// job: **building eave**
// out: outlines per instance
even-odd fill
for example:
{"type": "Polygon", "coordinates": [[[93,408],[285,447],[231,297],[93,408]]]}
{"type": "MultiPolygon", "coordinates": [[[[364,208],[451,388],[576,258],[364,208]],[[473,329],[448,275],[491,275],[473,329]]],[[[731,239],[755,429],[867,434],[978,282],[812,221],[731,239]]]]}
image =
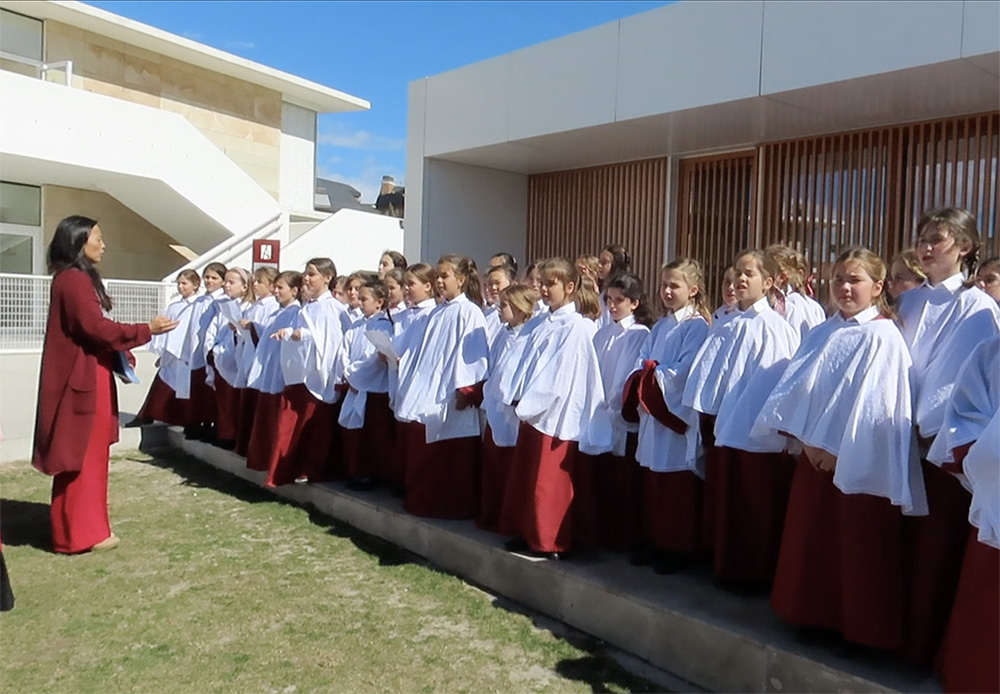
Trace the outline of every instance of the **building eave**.
{"type": "Polygon", "coordinates": [[[335,113],[369,110],[371,105],[368,101],[352,95],[261,64],[86,4],[71,0],[50,0],[43,2],[28,0],[0,0],[0,7],[21,14],[43,20],[57,21],[211,71],[280,92],[286,101],[320,113],[335,113]]]}

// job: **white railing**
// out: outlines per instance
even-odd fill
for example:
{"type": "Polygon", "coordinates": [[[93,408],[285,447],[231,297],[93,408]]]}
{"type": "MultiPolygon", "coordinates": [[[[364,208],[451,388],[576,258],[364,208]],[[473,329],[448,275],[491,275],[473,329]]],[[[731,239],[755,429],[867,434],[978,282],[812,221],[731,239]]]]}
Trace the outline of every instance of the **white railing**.
{"type": "Polygon", "coordinates": [[[0,51],[0,59],[25,65],[34,68],[36,72],[36,77],[45,80],[49,71],[55,70],[63,72],[65,76],[65,85],[72,86],[73,68],[73,60],[66,60],[49,63],[27,58],[2,51],[0,51]]]}
{"type": "Polygon", "coordinates": [[[173,283],[182,271],[192,269],[201,274],[206,265],[212,262],[220,262],[227,266],[231,264],[233,259],[250,250],[255,239],[268,239],[281,231],[287,224],[287,213],[279,212],[249,230],[238,235],[231,236],[176,270],[164,278],[164,282],[173,283]]]}
{"type": "MultiPolygon", "coordinates": [[[[50,295],[51,277],[45,276],[0,273],[0,343],[0,352],[40,351],[44,340],[50,295]]],[[[163,314],[168,303],[177,294],[174,285],[162,282],[155,282],[108,279],[105,283],[108,293],[115,303],[110,317],[120,323],[146,323],[155,316],[163,314]]]]}

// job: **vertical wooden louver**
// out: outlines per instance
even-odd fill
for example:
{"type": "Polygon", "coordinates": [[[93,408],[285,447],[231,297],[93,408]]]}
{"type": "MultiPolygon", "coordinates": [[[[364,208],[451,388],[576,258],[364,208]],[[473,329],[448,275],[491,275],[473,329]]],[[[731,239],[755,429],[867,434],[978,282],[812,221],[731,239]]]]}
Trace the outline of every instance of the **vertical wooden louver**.
{"type": "Polygon", "coordinates": [[[534,175],[528,179],[527,247],[528,261],[534,261],[555,256],[574,258],[581,255],[596,255],[608,243],[620,243],[628,249],[633,259],[633,268],[647,284],[647,291],[655,291],[658,269],[664,257],[668,167],[665,157],[599,167],[534,175]]]}
{"type": "Polygon", "coordinates": [[[705,272],[706,289],[713,302],[718,302],[722,274],[737,252],[754,245],[754,209],[756,190],[756,151],[704,157],[681,160],[679,170],[678,222],[675,247],[677,256],[686,256],[699,261],[705,272]]]}
{"type": "Polygon", "coordinates": [[[763,144],[757,152],[687,159],[680,162],[677,253],[700,259],[706,266],[712,296],[718,300],[719,272],[740,247],[782,242],[801,250],[812,263],[818,294],[825,299],[825,279],[838,252],[851,245],[866,246],[887,260],[915,241],[917,223],[924,210],[953,205],[969,209],[979,220],[984,256],[1000,254],[998,191],[1000,187],[998,172],[1000,113],[982,115],[763,144]]]}

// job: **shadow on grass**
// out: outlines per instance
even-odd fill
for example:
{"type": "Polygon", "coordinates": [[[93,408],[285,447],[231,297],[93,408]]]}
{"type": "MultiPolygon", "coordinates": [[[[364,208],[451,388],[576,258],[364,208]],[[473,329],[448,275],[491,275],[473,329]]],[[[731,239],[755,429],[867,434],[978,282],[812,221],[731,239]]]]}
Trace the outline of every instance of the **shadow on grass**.
{"type": "Polygon", "coordinates": [[[426,564],[419,556],[379,538],[367,534],[345,523],[336,520],[320,512],[311,505],[304,506],[277,496],[270,491],[244,479],[222,472],[198,459],[176,450],[167,448],[147,451],[152,459],[139,461],[171,471],[183,479],[183,484],[194,487],[211,489],[248,503],[265,503],[289,506],[305,510],[311,523],[326,530],[329,534],[348,540],[363,552],[377,559],[380,566],[399,566],[407,564],[426,564]]]}
{"type": "Polygon", "coordinates": [[[4,545],[17,546],[28,546],[48,552],[52,552],[52,546],[49,505],[43,503],[3,498],[0,502],[0,527],[2,527],[2,541],[4,545]]]}

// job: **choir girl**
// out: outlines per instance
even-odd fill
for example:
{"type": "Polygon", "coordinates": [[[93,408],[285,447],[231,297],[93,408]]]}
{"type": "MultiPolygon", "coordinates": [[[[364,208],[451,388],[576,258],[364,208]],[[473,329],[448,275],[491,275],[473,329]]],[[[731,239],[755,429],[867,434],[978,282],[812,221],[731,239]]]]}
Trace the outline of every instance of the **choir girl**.
{"type": "Polygon", "coordinates": [[[435,268],[425,263],[417,263],[408,267],[404,274],[404,297],[407,309],[395,322],[397,336],[406,329],[420,316],[426,317],[437,305],[437,273],[435,268]]]}
{"type": "Polygon", "coordinates": [[[838,313],[808,333],[759,413],[753,432],[759,435],[782,433],[797,439],[803,450],[796,463],[771,599],[778,616],[798,626],[835,630],[850,642],[891,651],[901,648],[904,628],[903,516],[926,515],[927,505],[913,434],[909,374],[911,363],[907,348],[889,310],[884,291],[886,268],[880,257],[865,248],[844,251],[834,263],[830,291],[838,313]]]}
{"type": "Polygon", "coordinates": [[[186,362],[191,373],[190,381],[191,420],[185,430],[185,438],[199,438],[210,442],[214,437],[215,405],[214,392],[207,382],[207,370],[209,353],[205,346],[204,338],[218,311],[216,302],[226,300],[223,287],[224,279],[227,269],[222,263],[212,262],[207,265],[202,274],[202,278],[206,293],[198,297],[191,307],[191,316],[181,358],[186,362]]]}
{"type": "Polygon", "coordinates": [[[391,250],[385,250],[382,255],[379,262],[378,275],[379,279],[383,279],[388,271],[393,269],[404,270],[407,266],[406,258],[399,252],[391,250]]]}
{"type": "Polygon", "coordinates": [[[485,296],[487,305],[484,311],[487,327],[487,338],[490,345],[504,325],[500,315],[499,296],[500,292],[510,286],[515,281],[515,271],[510,266],[504,265],[490,267],[485,278],[485,296]]]}
{"type": "MultiPolygon", "coordinates": [[[[540,293],[540,272],[538,268],[538,263],[531,263],[526,269],[525,276],[525,280],[527,284],[540,293]]],[[[536,303],[533,315],[534,316],[547,311],[548,308],[540,297],[536,303]]]]}
{"type": "Polygon", "coordinates": [[[718,324],[726,322],[729,318],[733,317],[738,310],[738,306],[735,291],[735,272],[731,265],[724,272],[721,287],[721,292],[722,302],[712,315],[711,318],[713,324],[718,324]]]}
{"type": "Polygon", "coordinates": [[[710,417],[714,415],[714,447],[710,447],[706,461],[704,533],[714,554],[714,572],[721,585],[735,589],[757,589],[768,585],[775,566],[794,463],[784,452],[785,440],[780,434],[754,438],[750,433],[754,418],[780,376],[783,368],[799,345],[799,334],[769,305],[767,297],[779,271],[770,256],[760,249],[741,253],[733,264],[737,280],[736,291],[740,313],[721,327],[715,339],[710,335],[697,354],[685,388],[682,404],[710,417]]]}
{"type": "Polygon", "coordinates": [[[235,450],[239,455],[246,455],[255,413],[258,390],[248,387],[250,373],[259,343],[269,335],[268,329],[279,309],[278,299],[274,296],[275,283],[279,274],[275,268],[261,267],[254,271],[252,286],[255,301],[241,322],[242,331],[237,337],[236,353],[238,370],[235,387],[238,394],[239,412],[235,450]]]}
{"type": "Polygon", "coordinates": [[[576,258],[576,267],[580,276],[589,278],[596,283],[598,281],[599,265],[599,260],[597,256],[589,255],[583,255],[576,258]]]}
{"type": "MultiPolygon", "coordinates": [[[[234,449],[238,431],[239,400],[237,390],[238,371],[236,326],[232,324],[228,315],[220,309],[209,328],[205,339],[206,347],[212,354],[210,379],[217,405],[215,445],[227,449],[234,449]]],[[[230,268],[226,273],[223,287],[227,301],[221,302],[233,305],[241,320],[253,305],[253,290],[249,272],[242,268],[230,268]]]]}
{"type": "Polygon", "coordinates": [[[593,339],[599,365],[604,395],[603,405],[611,422],[612,450],[608,453],[596,456],[578,453],[574,473],[574,534],[576,544],[582,546],[599,546],[611,549],[631,549],[638,543],[640,478],[635,453],[638,423],[623,418],[623,391],[647,336],[652,319],[646,300],[642,279],[630,272],[622,272],[605,282],[605,296],[611,322],[598,330],[593,339]]]}
{"type": "Polygon", "coordinates": [[[600,298],[600,304],[602,312],[599,321],[598,327],[603,327],[612,321],[607,309],[605,291],[605,286],[609,279],[620,273],[631,271],[631,258],[624,246],[617,244],[608,244],[602,249],[597,258],[597,266],[596,273],[591,277],[595,282],[601,293],[600,298]]]}
{"type": "MultiPolygon", "coordinates": [[[[961,360],[954,358],[1000,332],[1000,306],[966,278],[974,268],[980,240],[974,216],[958,207],[927,212],[919,222],[916,249],[927,278],[920,286],[904,293],[898,302],[903,335],[913,359],[914,419],[923,456],[941,429],[946,405],[954,387],[961,360]]],[[[927,460],[922,464],[930,514],[926,516],[905,519],[908,628],[902,655],[916,662],[929,662],[941,637],[957,585],[967,531],[966,523],[970,498],[955,476],[927,460]]]]}
{"type": "Polygon", "coordinates": [[[346,309],[348,305],[348,301],[346,291],[346,285],[347,277],[339,274],[331,286],[331,292],[336,300],[346,309]]]}
{"type": "Polygon", "coordinates": [[[518,269],[518,265],[516,259],[510,253],[502,252],[503,253],[498,253],[491,257],[489,264],[490,268],[501,265],[505,265],[511,268],[514,272],[516,276],[518,269]]]}
{"type": "Polygon", "coordinates": [[[383,278],[387,296],[385,309],[391,317],[395,320],[406,311],[407,307],[404,296],[404,279],[405,269],[392,268],[386,272],[383,278]]]}
{"type": "Polygon", "coordinates": [[[705,464],[697,412],[681,403],[690,369],[709,332],[708,307],[702,268],[698,262],[688,258],[678,258],[662,267],[659,296],[667,313],[656,324],[641,348],[637,362],[639,417],[637,460],[642,469],[642,527],[647,549],[633,555],[633,564],[652,564],[656,573],[672,573],[688,563],[702,547],[702,525],[705,464]]]}
{"type": "Polygon", "coordinates": [[[574,459],[578,450],[594,456],[611,450],[611,425],[603,402],[604,396],[597,356],[592,340],[592,323],[577,312],[575,300],[588,290],[581,289],[580,276],[574,264],[562,257],[543,261],[539,266],[542,298],[549,310],[535,318],[529,335],[526,327],[522,334],[524,356],[510,377],[500,380],[500,394],[502,403],[513,407],[521,422],[501,516],[501,525],[518,535],[506,544],[510,551],[526,550],[555,558],[571,549],[573,542],[572,512],[574,459]]]}
{"type": "Polygon", "coordinates": [[[359,294],[360,287],[366,282],[368,278],[365,273],[359,271],[349,275],[345,281],[344,290],[347,301],[347,310],[343,312],[344,330],[347,330],[353,323],[362,318],[359,294]]]}
{"type": "Polygon", "coordinates": [[[332,259],[319,257],[309,260],[302,275],[302,295],[304,299],[293,330],[283,336],[281,363],[285,382],[277,427],[283,444],[269,469],[266,486],[278,486],[300,480],[325,481],[338,476],[339,450],[336,427],[330,426],[337,417],[341,394],[337,387],[341,374],[336,368],[343,348],[342,307],[333,299],[329,286],[337,272],[332,259]]]}
{"type": "Polygon", "coordinates": [[[399,271],[394,268],[386,273],[385,282],[370,281],[361,287],[359,298],[364,317],[345,333],[338,367],[348,388],[339,415],[343,461],[348,478],[348,487],[358,490],[371,489],[377,480],[392,477],[383,473],[382,467],[387,466],[394,452],[395,432],[393,414],[389,406],[389,376],[386,362],[377,358],[378,354],[374,345],[367,335],[371,331],[381,332],[391,339],[395,330],[388,305],[388,282],[390,274],[399,271]]]}
{"type": "Polygon", "coordinates": [[[888,292],[893,302],[898,301],[903,292],[921,285],[926,278],[916,251],[911,248],[900,252],[892,260],[889,277],[887,281],[888,292]]]}
{"type": "Polygon", "coordinates": [[[971,353],[959,372],[956,385],[945,412],[944,424],[928,456],[935,463],[961,465],[963,484],[972,494],[969,518],[970,528],[956,595],[942,643],[936,659],[936,668],[946,692],[1000,692],[1000,670],[996,657],[1000,649],[1000,336],[984,341],[971,353]]]}
{"type": "Polygon", "coordinates": [[[192,416],[190,394],[190,369],[182,357],[184,344],[192,314],[192,306],[196,299],[202,278],[194,270],[186,269],[178,273],[177,290],[180,298],[168,306],[165,314],[168,318],[178,321],[178,327],[171,332],[154,336],[149,349],[157,355],[159,370],[151,385],[144,403],[138,415],[138,424],[148,424],[155,420],[182,426],[189,424],[192,416]]]}
{"type": "Polygon", "coordinates": [[[975,285],[1000,304],[1000,257],[992,257],[982,262],[977,271],[975,285]]]}
{"type": "Polygon", "coordinates": [[[480,512],[476,524],[481,528],[495,532],[507,533],[500,523],[500,516],[520,423],[513,407],[503,403],[500,394],[500,382],[514,371],[522,356],[521,351],[527,340],[518,340],[526,324],[531,318],[538,295],[529,285],[512,285],[500,291],[498,301],[502,327],[490,347],[487,376],[483,389],[482,408],[486,421],[482,452],[482,475],[480,512]]]}
{"type": "Polygon", "coordinates": [[[281,347],[286,336],[292,332],[300,310],[299,295],[302,283],[302,274],[296,271],[285,271],[279,274],[274,284],[274,295],[279,307],[261,335],[248,376],[248,388],[257,392],[251,432],[246,455],[246,464],[249,469],[266,472],[275,464],[282,448],[281,432],[276,430],[282,406],[282,395],[285,385],[284,375],[281,364],[281,347]]]}
{"type": "Polygon", "coordinates": [[[474,262],[463,255],[443,255],[437,263],[437,291],[443,303],[433,309],[425,322],[412,324],[404,333],[405,345],[399,356],[398,391],[395,400],[397,419],[404,423],[397,432],[405,438],[406,509],[413,514],[426,517],[465,519],[476,518],[478,510],[481,431],[478,407],[472,406],[472,395],[486,374],[488,351],[478,272],[474,262]]]}
{"type": "Polygon", "coordinates": [[[769,254],[778,268],[778,274],[775,279],[775,288],[784,303],[784,319],[803,336],[812,328],[824,322],[827,318],[826,312],[820,303],[806,295],[809,268],[803,255],[790,247],[782,244],[772,244],[765,249],[765,253],[769,254]]]}

